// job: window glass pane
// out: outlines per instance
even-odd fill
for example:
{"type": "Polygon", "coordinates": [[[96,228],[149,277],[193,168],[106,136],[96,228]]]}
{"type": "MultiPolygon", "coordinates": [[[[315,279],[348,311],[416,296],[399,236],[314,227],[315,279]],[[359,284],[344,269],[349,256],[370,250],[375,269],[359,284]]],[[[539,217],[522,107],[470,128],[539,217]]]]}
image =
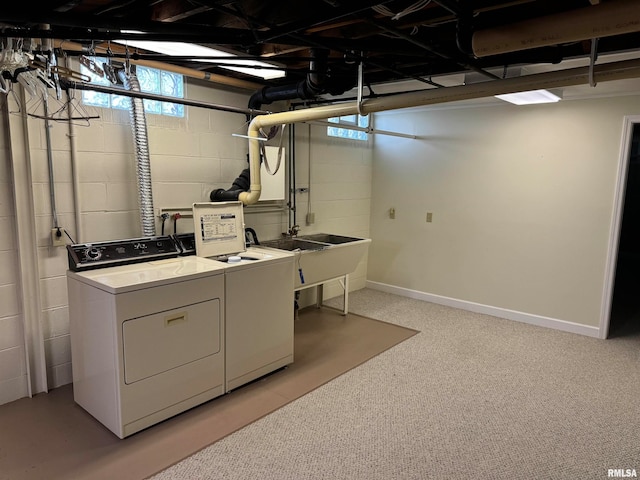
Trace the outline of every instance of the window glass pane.
{"type": "Polygon", "coordinates": [[[169,72],[163,71],[161,73],[161,94],[174,97],[180,98],[184,98],[184,87],[183,76],[169,72]]]}
{"type": "Polygon", "coordinates": [[[356,124],[356,116],[355,114],[353,115],[344,116],[340,117],[340,123],[345,123],[356,124]]]}
{"type": "Polygon", "coordinates": [[[348,125],[356,125],[356,121],[359,127],[367,128],[369,125],[369,116],[354,115],[329,118],[328,121],[335,124],[345,125],[345,128],[328,126],[327,129],[327,136],[337,137],[365,141],[369,138],[367,132],[351,129],[348,125]]]}
{"type": "Polygon", "coordinates": [[[155,114],[160,114],[162,113],[161,102],[154,100],[150,100],[146,99],[142,102],[144,103],[145,112],[155,114]]]}
{"type": "MultiPolygon", "coordinates": [[[[110,81],[104,76],[100,76],[96,74],[90,70],[85,66],[81,64],[80,67],[80,72],[85,75],[86,75],[91,79],[91,83],[99,85],[110,86],[110,81]]],[[[107,59],[100,57],[89,57],[99,68],[103,68],[102,65],[107,59]]]]}
{"type": "MultiPolygon", "coordinates": [[[[105,108],[109,108],[110,106],[108,94],[91,91],[82,91],[82,99],[83,103],[94,106],[105,108]]],[[[94,73],[85,66],[81,64],[80,67],[80,72],[89,77],[91,83],[99,85],[110,85],[110,83],[105,77],[101,77],[94,73]]],[[[105,59],[99,57],[91,58],[99,67],[105,59]]]]}
{"type": "Polygon", "coordinates": [[[162,102],[162,113],[165,115],[179,117],[184,117],[184,105],[180,104],[170,103],[166,102],[162,102]]]}
{"type": "Polygon", "coordinates": [[[125,96],[117,95],[111,95],[111,102],[112,108],[119,109],[126,109],[126,110],[130,109],[130,98],[125,96]]]}
{"type": "Polygon", "coordinates": [[[108,94],[84,90],[86,91],[82,91],[82,102],[85,104],[105,108],[110,108],[109,98],[108,94]]]}
{"type": "Polygon", "coordinates": [[[141,91],[159,94],[160,92],[160,74],[159,70],[143,67],[138,66],[136,69],[136,74],[138,78],[140,85],[141,91]]]}
{"type": "MultiPolygon", "coordinates": [[[[136,74],[142,92],[158,94],[179,98],[184,98],[184,79],[182,75],[142,66],[136,66],[136,74]]],[[[130,109],[131,98],[126,96],[107,94],[89,91],[82,91],[82,97],[83,103],[105,108],[130,109]]],[[[144,99],[143,102],[146,113],[168,115],[178,117],[184,117],[185,112],[184,105],[178,104],[161,102],[156,100],[144,99]]],[[[92,83],[101,85],[112,86],[107,78],[96,75],[83,65],[81,65],[81,72],[89,76],[92,83]]],[[[102,64],[107,62],[107,59],[99,57],[92,57],[93,61],[102,68],[102,64]]],[[[121,86],[113,86],[117,88],[124,88],[121,86]]]]}

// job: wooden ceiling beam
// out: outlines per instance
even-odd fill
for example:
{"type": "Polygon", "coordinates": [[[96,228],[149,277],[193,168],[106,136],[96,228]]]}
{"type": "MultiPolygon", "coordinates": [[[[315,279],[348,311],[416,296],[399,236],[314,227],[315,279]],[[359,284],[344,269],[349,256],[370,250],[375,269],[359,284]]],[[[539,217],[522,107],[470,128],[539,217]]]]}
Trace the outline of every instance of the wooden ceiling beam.
{"type": "Polygon", "coordinates": [[[151,21],[172,22],[176,22],[198,14],[212,10],[207,6],[195,6],[189,2],[184,0],[166,0],[154,5],[151,14],[151,21]]]}

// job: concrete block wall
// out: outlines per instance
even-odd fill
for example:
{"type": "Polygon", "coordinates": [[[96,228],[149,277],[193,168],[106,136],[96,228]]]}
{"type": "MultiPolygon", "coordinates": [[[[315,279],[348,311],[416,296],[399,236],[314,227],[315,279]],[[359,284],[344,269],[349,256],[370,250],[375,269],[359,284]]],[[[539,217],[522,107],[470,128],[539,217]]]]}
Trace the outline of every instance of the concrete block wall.
{"type": "MultiPolygon", "coordinates": [[[[322,233],[329,233],[366,238],[370,238],[370,216],[372,169],[372,141],[371,137],[366,141],[328,137],[326,126],[301,124],[296,126],[296,188],[308,188],[308,192],[296,194],[297,219],[301,234],[322,233]],[[315,215],[315,223],[308,225],[305,217],[309,211],[315,215]]],[[[367,255],[365,255],[354,273],[350,274],[350,291],[357,290],[365,287],[367,274],[367,255]]],[[[343,289],[337,280],[325,284],[324,297],[329,298],[343,294],[343,289]]],[[[313,288],[302,292],[301,305],[305,305],[315,302],[315,293],[313,288]]]]}
{"type": "MultiPolygon", "coordinates": [[[[67,231],[75,243],[131,238],[141,236],[134,151],[129,112],[85,107],[88,113],[101,117],[88,122],[75,122],[72,130],[66,122],[51,122],[52,168],[58,225],[67,231]],[[75,151],[80,223],[76,226],[72,160],[73,147],[75,151]]],[[[151,164],[154,209],[158,214],[160,208],[189,208],[193,202],[208,201],[209,192],[215,188],[227,188],[247,165],[247,140],[232,134],[246,135],[245,115],[195,107],[186,107],[186,117],[181,119],[148,114],[147,119],[151,164]]],[[[66,273],[68,264],[66,248],[51,246],[53,221],[44,120],[28,117],[28,125],[41,298],[41,319],[46,362],[48,387],[53,388],[70,383],[72,379],[66,273]]],[[[302,233],[326,232],[368,237],[371,172],[370,145],[342,139],[327,139],[325,127],[312,132],[312,205],[316,214],[316,224],[302,227],[302,233]]],[[[19,285],[13,227],[12,187],[6,161],[0,170],[0,227],[0,256],[3,265],[0,282],[0,404],[26,395],[24,342],[16,289],[19,285]]],[[[210,103],[246,107],[249,93],[220,90],[202,82],[188,80],[185,90],[188,98],[210,103]]],[[[255,228],[261,239],[277,238],[288,229],[288,212],[252,213],[247,209],[245,225],[255,228]]],[[[366,258],[352,278],[352,289],[363,288],[366,278],[366,258]]],[[[301,156],[297,164],[299,183],[308,176],[309,157],[301,156]]],[[[181,218],[176,226],[179,233],[193,231],[192,218],[181,218]]],[[[325,289],[325,298],[339,294],[342,290],[336,285],[325,289]]],[[[300,151],[309,150],[309,137],[300,137],[300,151]]],[[[299,197],[298,211],[306,213],[306,195],[299,197]]],[[[165,222],[165,233],[173,233],[173,219],[165,222]]],[[[156,218],[156,233],[161,233],[161,220],[156,218]]],[[[8,154],[4,144],[1,153],[8,154]]],[[[297,220],[304,223],[304,215],[297,220]]]]}

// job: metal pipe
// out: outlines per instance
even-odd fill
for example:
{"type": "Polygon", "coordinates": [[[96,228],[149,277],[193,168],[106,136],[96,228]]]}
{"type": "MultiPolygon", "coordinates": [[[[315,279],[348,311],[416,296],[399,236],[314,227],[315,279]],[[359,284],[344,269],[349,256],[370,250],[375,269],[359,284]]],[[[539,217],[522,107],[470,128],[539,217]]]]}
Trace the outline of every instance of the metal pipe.
{"type": "MultiPolygon", "coordinates": [[[[368,100],[360,106],[364,114],[411,107],[438,104],[530,90],[561,87],[589,83],[589,66],[512,78],[496,81],[490,81],[467,85],[399,94],[395,96],[368,100]]],[[[245,204],[253,204],[259,200],[261,191],[260,176],[260,153],[258,137],[260,129],[278,125],[356,114],[358,110],[357,101],[344,104],[284,112],[268,115],[259,115],[252,120],[248,128],[249,144],[249,156],[251,185],[250,191],[241,193],[238,199],[245,204]]],[[[595,74],[598,82],[640,77],[640,60],[630,60],[599,65],[595,67],[595,74]]]]}
{"type": "Polygon", "coordinates": [[[47,154],[48,170],[50,194],[51,209],[53,220],[53,228],[59,228],[56,204],[55,190],[53,157],[50,128],[51,128],[49,119],[48,98],[48,93],[44,92],[43,97],[44,125],[45,129],[45,137],[47,154]]]}
{"type": "Polygon", "coordinates": [[[477,31],[472,36],[472,49],[476,57],[482,57],[547,46],[618,35],[640,31],[640,9],[637,0],[611,0],[603,3],[570,11],[514,23],[495,28],[477,31]]]}
{"type": "Polygon", "coordinates": [[[73,114],[72,98],[67,91],[68,132],[70,148],[70,158],[72,174],[72,181],[74,205],[75,227],[76,225],[75,240],[76,243],[83,243],[84,239],[81,220],[81,205],[80,182],[79,171],[77,163],[77,148],[75,128],[74,122],[72,118],[73,114]]]}
{"type": "Polygon", "coordinates": [[[198,107],[248,115],[269,114],[269,111],[246,108],[242,108],[186,99],[166,96],[145,92],[141,92],[126,90],[119,88],[91,84],[67,82],[67,87],[79,90],[89,90],[103,93],[127,96],[133,98],[147,99],[198,107]]]}
{"type": "Polygon", "coordinates": [[[370,134],[378,134],[397,137],[414,139],[419,138],[415,135],[409,134],[405,134],[400,132],[396,132],[376,129],[369,127],[362,127],[355,125],[349,125],[347,126],[327,121],[317,120],[307,121],[300,122],[312,125],[329,126],[339,128],[347,128],[350,130],[354,130],[364,132],[370,134]]]}

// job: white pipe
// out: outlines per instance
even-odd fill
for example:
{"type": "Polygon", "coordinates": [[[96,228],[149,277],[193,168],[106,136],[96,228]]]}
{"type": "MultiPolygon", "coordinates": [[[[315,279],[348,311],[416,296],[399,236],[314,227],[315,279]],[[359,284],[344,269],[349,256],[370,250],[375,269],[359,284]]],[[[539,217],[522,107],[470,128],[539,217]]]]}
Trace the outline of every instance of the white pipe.
{"type": "MultiPolygon", "coordinates": [[[[466,85],[405,93],[387,97],[367,100],[362,103],[361,110],[364,115],[375,112],[480,98],[503,94],[540,89],[555,88],[573,85],[587,84],[589,80],[589,66],[576,68],[466,85]]],[[[251,121],[248,129],[249,145],[250,191],[240,193],[239,200],[246,205],[255,203],[259,200],[261,191],[260,174],[260,165],[259,130],[273,126],[313,120],[319,120],[354,114],[358,113],[358,102],[347,103],[257,116],[251,121]]],[[[594,71],[598,82],[640,77],[640,60],[630,60],[597,65],[594,71]]]]}
{"type": "Polygon", "coordinates": [[[534,48],[618,35],[640,31],[640,6],[637,0],[610,0],[603,3],[552,15],[527,20],[485,30],[480,30],[474,33],[472,39],[472,48],[475,56],[482,57],[524,50],[534,48]]]}

